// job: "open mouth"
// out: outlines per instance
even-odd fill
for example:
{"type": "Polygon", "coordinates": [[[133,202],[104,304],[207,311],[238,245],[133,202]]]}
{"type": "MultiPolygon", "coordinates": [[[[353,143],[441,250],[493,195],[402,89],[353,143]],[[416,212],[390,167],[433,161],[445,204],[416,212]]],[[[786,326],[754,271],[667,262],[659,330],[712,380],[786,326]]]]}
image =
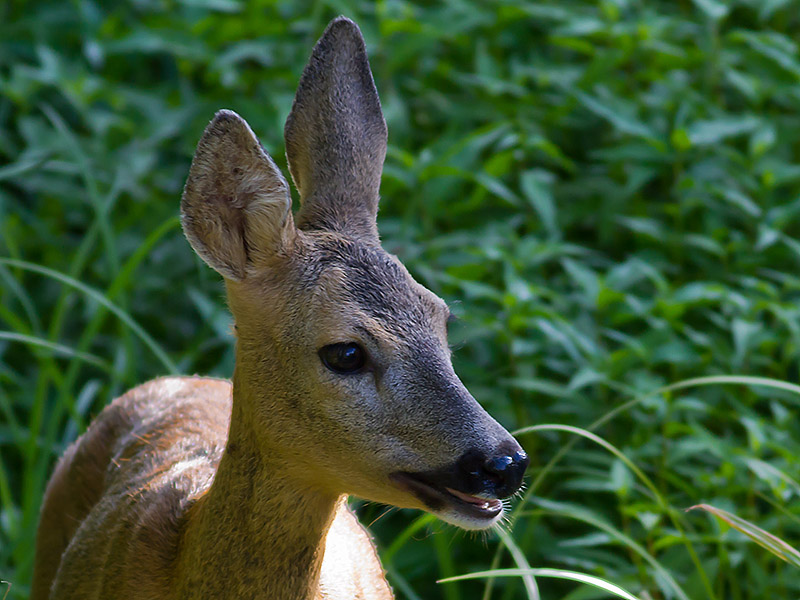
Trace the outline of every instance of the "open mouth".
{"type": "Polygon", "coordinates": [[[487,527],[503,512],[503,504],[498,498],[487,498],[458,491],[445,486],[438,486],[415,475],[403,472],[398,472],[391,475],[391,479],[397,484],[417,497],[433,512],[438,514],[453,511],[468,519],[485,522],[487,527]]]}

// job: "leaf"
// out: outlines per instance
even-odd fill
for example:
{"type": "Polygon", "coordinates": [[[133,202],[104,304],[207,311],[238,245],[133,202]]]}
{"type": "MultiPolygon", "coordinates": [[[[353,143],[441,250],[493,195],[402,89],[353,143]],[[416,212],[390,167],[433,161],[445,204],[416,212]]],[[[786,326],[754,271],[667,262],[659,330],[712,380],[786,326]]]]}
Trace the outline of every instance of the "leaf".
{"type": "Polygon", "coordinates": [[[657,139],[655,133],[647,126],[633,117],[622,114],[619,110],[604,103],[598,99],[587,94],[581,91],[576,91],[575,95],[586,108],[597,115],[609,121],[615,128],[624,133],[640,137],[651,139],[657,139]]]}
{"type": "Polygon", "coordinates": [[[492,176],[485,172],[473,174],[473,179],[487,189],[491,193],[507,202],[512,206],[516,206],[519,204],[519,200],[514,192],[509,189],[500,179],[492,176]]]}
{"type": "Polygon", "coordinates": [[[596,273],[580,262],[572,260],[568,258],[564,258],[561,262],[565,270],[573,281],[580,287],[582,291],[588,306],[592,307],[596,307],[601,285],[600,280],[596,273]]]}
{"type": "Polygon", "coordinates": [[[702,510],[712,514],[746,536],[759,545],[780,558],[800,569],[800,552],[781,539],[744,519],[722,509],[706,504],[700,504],[687,508],[687,512],[693,510],[702,510]]]}
{"type": "Polygon", "coordinates": [[[726,16],[729,11],[729,7],[725,4],[716,0],[693,0],[694,4],[700,8],[711,20],[718,21],[726,16]]]}
{"type": "Polygon", "coordinates": [[[529,203],[538,214],[545,229],[551,237],[555,238],[559,237],[559,233],[556,218],[556,209],[552,193],[553,175],[547,171],[537,169],[525,171],[521,176],[520,183],[522,191],[529,203]]]}
{"type": "Polygon", "coordinates": [[[623,498],[627,497],[635,482],[628,468],[619,460],[613,460],[611,470],[609,476],[609,482],[611,487],[619,496],[623,498]]]}
{"type": "Polygon", "coordinates": [[[746,321],[738,318],[733,320],[732,326],[731,326],[733,337],[735,352],[733,360],[734,366],[738,369],[742,367],[746,355],[751,348],[753,341],[762,328],[761,324],[746,321]]]}
{"type": "Polygon", "coordinates": [[[577,391],[590,385],[605,381],[607,377],[605,374],[590,367],[583,367],[575,373],[569,382],[567,389],[573,391],[577,391]]]}
{"type": "Polygon", "coordinates": [[[238,0],[179,0],[179,3],[194,8],[200,8],[228,13],[233,13],[240,12],[243,8],[242,3],[238,0]]]}
{"type": "Polygon", "coordinates": [[[747,196],[737,189],[731,188],[727,188],[722,192],[723,197],[733,205],[736,206],[749,215],[753,217],[759,217],[763,214],[761,208],[747,196]]]}
{"type": "Polygon", "coordinates": [[[539,378],[520,378],[511,378],[501,379],[499,383],[510,388],[539,393],[556,398],[572,398],[575,396],[569,390],[554,382],[539,378]]]}
{"type": "Polygon", "coordinates": [[[31,157],[25,160],[21,160],[14,163],[3,165],[0,169],[0,181],[7,179],[18,177],[21,175],[39,168],[46,162],[47,156],[41,155],[43,156],[31,157]]]}
{"type": "Polygon", "coordinates": [[[694,146],[704,146],[717,143],[727,138],[751,132],[759,126],[761,122],[758,118],[751,116],[744,116],[709,120],[697,121],[692,124],[687,128],[687,132],[689,139],[694,146]]]}
{"type": "Polygon", "coordinates": [[[733,37],[742,40],[746,43],[754,50],[773,61],[779,66],[800,80],[800,64],[793,55],[797,52],[795,44],[786,38],[776,34],[760,33],[756,33],[744,31],[737,31],[733,37]]]}
{"type": "Polygon", "coordinates": [[[800,496],[800,483],[773,465],[757,458],[751,457],[747,457],[743,459],[750,470],[758,477],[769,484],[776,496],[787,502],[793,496],[800,496]]]}
{"type": "Polygon", "coordinates": [[[749,145],[750,154],[756,157],[760,157],[773,147],[777,140],[776,130],[772,123],[766,123],[755,131],[751,137],[749,145]]]}
{"type": "Polygon", "coordinates": [[[641,600],[617,585],[601,578],[582,573],[560,569],[536,568],[529,569],[497,569],[486,571],[476,572],[438,580],[437,583],[445,583],[471,579],[494,577],[522,577],[526,575],[531,575],[537,577],[553,578],[576,581],[599,588],[613,595],[626,600],[641,600]]]}
{"type": "Polygon", "coordinates": [[[767,20],[776,12],[791,2],[791,0],[761,0],[760,3],[759,19],[763,21],[767,20]]]}

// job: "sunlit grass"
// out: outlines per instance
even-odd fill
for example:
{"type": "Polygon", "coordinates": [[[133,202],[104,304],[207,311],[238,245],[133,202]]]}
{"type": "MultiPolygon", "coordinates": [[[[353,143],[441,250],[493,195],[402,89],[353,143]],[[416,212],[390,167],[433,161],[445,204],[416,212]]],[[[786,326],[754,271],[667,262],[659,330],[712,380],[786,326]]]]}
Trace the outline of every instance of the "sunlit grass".
{"type": "Polygon", "coordinates": [[[722,520],[734,529],[742,533],[766,550],[787,562],[800,569],[800,552],[778,537],[739,517],[725,510],[705,504],[699,504],[686,510],[703,510],[722,520]]]}
{"type": "Polygon", "coordinates": [[[527,569],[498,569],[467,574],[439,580],[439,583],[448,583],[462,580],[492,577],[519,577],[534,576],[560,579],[579,582],[604,590],[610,595],[628,600],[641,600],[618,586],[599,577],[577,572],[560,569],[548,569],[544,568],[538,569],[529,568],[527,569]]]}

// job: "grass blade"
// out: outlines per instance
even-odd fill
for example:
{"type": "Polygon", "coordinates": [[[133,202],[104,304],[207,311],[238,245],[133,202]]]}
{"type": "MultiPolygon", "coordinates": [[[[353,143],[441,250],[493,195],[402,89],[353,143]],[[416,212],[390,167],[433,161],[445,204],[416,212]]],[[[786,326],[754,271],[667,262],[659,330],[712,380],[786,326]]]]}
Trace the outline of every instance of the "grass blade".
{"type": "Polygon", "coordinates": [[[757,544],[780,558],[796,567],[800,568],[800,552],[781,539],[744,519],[732,513],[708,504],[699,504],[686,509],[687,511],[702,510],[714,515],[734,529],[742,533],[757,544]]]}
{"type": "Polygon", "coordinates": [[[94,355],[87,353],[74,350],[66,346],[33,336],[6,331],[0,331],[0,339],[23,343],[37,347],[43,348],[55,353],[86,362],[107,370],[111,367],[106,361],[94,355]]]}
{"type": "Polygon", "coordinates": [[[406,528],[397,535],[389,547],[382,553],[381,557],[385,564],[391,564],[392,560],[401,547],[405,545],[415,534],[435,521],[436,517],[430,513],[426,513],[412,521],[406,528]]]}
{"type": "MultiPolygon", "coordinates": [[[[718,385],[735,385],[758,386],[786,391],[800,396],[800,386],[795,384],[771,378],[752,376],[728,375],[718,375],[686,379],[637,396],[609,411],[588,426],[587,431],[594,431],[647,400],[653,397],[691,388],[718,385]]],[[[516,506],[509,519],[509,531],[513,530],[516,519],[544,480],[576,444],[578,438],[573,438],[564,444],[556,453],[540,470],[525,492],[522,499],[516,506]]],[[[491,597],[492,578],[488,579],[482,599],[487,600],[491,597]]],[[[492,566],[498,565],[502,547],[499,547],[493,558],[492,566]]]]}
{"type": "Polygon", "coordinates": [[[133,331],[161,362],[170,374],[178,374],[178,368],[154,339],[127,313],[110,301],[102,294],[80,282],[62,273],[26,261],[4,258],[0,258],[0,264],[3,264],[48,276],[76,289],[102,305],[114,314],[133,331]]]}
{"type": "Polygon", "coordinates": [[[657,572],[670,587],[675,596],[681,600],[689,600],[689,598],[668,570],[641,545],[618,529],[604,522],[593,515],[588,510],[562,503],[539,499],[535,503],[544,510],[544,514],[548,514],[578,520],[593,526],[609,535],[641,557],[657,572]]]}
{"type": "Polygon", "coordinates": [[[715,598],[712,586],[690,539],[686,534],[677,517],[676,512],[668,503],[648,476],[622,452],[604,439],[585,429],[566,425],[554,424],[543,424],[523,428],[513,432],[514,436],[537,431],[555,430],[572,433],[586,438],[596,443],[611,453],[622,461],[640,480],[645,485],[661,508],[681,535],[685,546],[702,580],[709,598],[715,598]]]}
{"type": "MultiPolygon", "coordinates": [[[[524,554],[509,533],[500,526],[496,531],[517,565],[520,569],[530,571],[531,568],[524,554]]],[[[531,573],[521,575],[529,600],[540,600],[540,595],[539,590],[535,578],[531,573]]]]}
{"type": "Polygon", "coordinates": [[[531,568],[529,569],[500,569],[471,573],[440,580],[438,583],[490,577],[519,577],[527,575],[531,575],[536,577],[555,578],[575,581],[596,587],[625,600],[642,600],[615,584],[598,577],[578,572],[560,569],[540,568],[531,568]]]}

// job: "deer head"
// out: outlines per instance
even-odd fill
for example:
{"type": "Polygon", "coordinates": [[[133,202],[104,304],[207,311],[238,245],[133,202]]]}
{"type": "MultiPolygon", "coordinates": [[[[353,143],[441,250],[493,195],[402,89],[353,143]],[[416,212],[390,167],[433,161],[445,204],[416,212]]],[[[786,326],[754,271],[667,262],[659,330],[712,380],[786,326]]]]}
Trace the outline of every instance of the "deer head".
{"type": "Polygon", "coordinates": [[[297,216],[292,216],[289,186],[246,122],[232,111],[220,111],[205,130],[195,155],[181,204],[184,231],[195,251],[225,278],[229,304],[235,319],[238,339],[231,435],[246,435],[256,449],[301,485],[335,494],[347,493],[396,506],[426,509],[454,524],[467,528],[486,528],[501,518],[503,499],[518,490],[528,459],[516,441],[482,409],[454,373],[446,337],[447,305],[413,279],[398,259],[381,249],[376,224],[380,178],[387,145],[387,131],[360,31],[352,21],[340,17],[330,24],[315,47],[304,72],[285,129],[288,165],[302,203],[297,216]]]}

